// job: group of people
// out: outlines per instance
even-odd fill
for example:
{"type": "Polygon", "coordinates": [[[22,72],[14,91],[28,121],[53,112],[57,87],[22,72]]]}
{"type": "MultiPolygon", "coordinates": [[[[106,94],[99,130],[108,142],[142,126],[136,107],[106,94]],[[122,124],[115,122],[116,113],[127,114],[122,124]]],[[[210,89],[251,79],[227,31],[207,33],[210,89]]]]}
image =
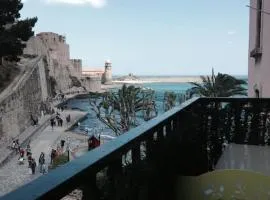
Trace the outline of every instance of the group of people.
{"type": "Polygon", "coordinates": [[[66,142],[65,140],[61,140],[60,143],[60,145],[57,145],[57,149],[52,148],[54,149],[51,150],[50,158],[51,156],[51,162],[49,163],[53,164],[55,160],[55,158],[59,155],[61,155],[64,151],[65,142],[66,142]]]}
{"type": "MultiPolygon", "coordinates": [[[[56,121],[57,123],[57,125],[61,127],[63,126],[63,120],[58,112],[57,111],[56,116],[55,118],[51,118],[50,121],[50,123],[53,131],[54,126],[56,126],[56,121]]],[[[67,125],[70,121],[71,119],[70,113],[66,118],[67,125]]]]}
{"type": "MultiPolygon", "coordinates": [[[[19,139],[15,139],[17,140],[13,140],[12,145],[13,150],[16,151],[17,154],[19,154],[18,163],[19,165],[23,165],[26,159],[27,159],[28,163],[29,173],[34,174],[36,170],[37,164],[35,160],[32,156],[32,154],[30,146],[30,140],[26,148],[22,148],[19,143],[19,139]]],[[[45,159],[45,155],[44,152],[42,152],[39,158],[39,161],[40,173],[46,173],[45,159]]]]}
{"type": "Polygon", "coordinates": [[[12,149],[16,151],[18,153],[19,153],[21,148],[20,149],[19,139],[15,139],[17,140],[13,140],[12,145],[12,149]]]}

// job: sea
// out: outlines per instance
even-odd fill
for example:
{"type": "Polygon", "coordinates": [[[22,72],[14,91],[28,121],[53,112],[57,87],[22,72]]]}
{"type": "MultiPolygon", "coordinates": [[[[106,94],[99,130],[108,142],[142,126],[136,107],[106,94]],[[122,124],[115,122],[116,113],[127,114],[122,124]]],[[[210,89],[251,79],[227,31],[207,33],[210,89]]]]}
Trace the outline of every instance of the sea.
{"type": "MultiPolygon", "coordinates": [[[[90,134],[88,135],[97,134],[101,134],[111,136],[115,136],[113,132],[108,127],[98,120],[95,113],[91,108],[88,98],[77,98],[79,99],[74,98],[76,99],[71,99],[67,101],[67,108],[72,109],[76,109],[87,112],[88,113],[86,117],[86,118],[81,121],[79,126],[75,126],[72,131],[79,133],[90,134]]],[[[179,95],[184,94],[187,90],[191,88],[193,86],[189,83],[183,82],[170,82],[166,81],[168,82],[160,82],[148,83],[140,84],[140,86],[153,89],[155,92],[155,98],[158,111],[158,115],[164,113],[163,104],[164,92],[167,91],[172,91],[179,95]]],[[[247,80],[247,76],[238,76],[240,77],[237,77],[242,79],[247,80]]],[[[177,104],[178,105],[180,104],[179,100],[177,104]]],[[[150,77],[153,78],[159,78],[157,77],[150,77]]]]}

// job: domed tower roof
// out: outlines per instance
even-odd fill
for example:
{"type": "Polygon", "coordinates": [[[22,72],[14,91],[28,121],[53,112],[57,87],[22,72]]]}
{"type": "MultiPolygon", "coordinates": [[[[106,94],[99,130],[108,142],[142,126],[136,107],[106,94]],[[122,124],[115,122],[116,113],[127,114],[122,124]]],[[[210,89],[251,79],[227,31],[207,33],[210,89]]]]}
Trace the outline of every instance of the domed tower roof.
{"type": "Polygon", "coordinates": [[[110,60],[106,60],[105,63],[106,64],[111,64],[111,61],[110,60]]]}

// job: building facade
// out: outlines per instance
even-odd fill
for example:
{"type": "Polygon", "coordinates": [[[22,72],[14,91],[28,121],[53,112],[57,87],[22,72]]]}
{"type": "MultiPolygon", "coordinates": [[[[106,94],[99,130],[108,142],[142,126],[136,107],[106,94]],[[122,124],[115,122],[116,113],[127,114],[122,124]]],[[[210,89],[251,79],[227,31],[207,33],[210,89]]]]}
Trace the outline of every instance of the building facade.
{"type": "Polygon", "coordinates": [[[112,69],[111,62],[108,60],[106,60],[105,63],[105,65],[103,69],[101,68],[92,68],[89,70],[83,70],[82,73],[82,77],[90,77],[97,76],[101,77],[100,81],[101,79],[102,84],[108,85],[112,84],[112,69]]]}
{"type": "Polygon", "coordinates": [[[102,77],[105,71],[102,69],[95,69],[94,68],[87,70],[83,70],[82,73],[82,77],[94,76],[98,76],[102,77]]]}
{"type": "Polygon", "coordinates": [[[270,0],[250,0],[250,9],[249,46],[248,74],[248,97],[270,97],[270,0]]]}

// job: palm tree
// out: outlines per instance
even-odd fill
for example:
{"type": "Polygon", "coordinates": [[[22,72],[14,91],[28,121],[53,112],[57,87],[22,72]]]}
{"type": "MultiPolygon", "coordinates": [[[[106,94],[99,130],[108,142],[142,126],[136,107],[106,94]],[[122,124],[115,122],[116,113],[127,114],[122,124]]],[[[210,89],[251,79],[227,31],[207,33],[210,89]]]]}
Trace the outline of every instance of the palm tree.
{"type": "Polygon", "coordinates": [[[246,96],[247,94],[247,89],[242,86],[246,84],[246,81],[239,79],[227,74],[218,73],[217,75],[214,74],[214,70],[212,68],[212,75],[210,76],[201,76],[202,82],[203,83],[199,83],[191,82],[191,84],[195,87],[192,87],[189,91],[191,97],[195,94],[205,97],[231,97],[237,95],[242,95],[246,96]]]}
{"type": "Polygon", "coordinates": [[[169,91],[166,91],[164,94],[163,106],[165,111],[165,112],[173,108],[176,104],[177,95],[173,92],[169,91]]]}
{"type": "Polygon", "coordinates": [[[129,130],[133,127],[135,127],[139,125],[137,117],[137,112],[143,112],[144,118],[146,121],[156,116],[157,115],[155,103],[154,98],[154,91],[150,90],[145,90],[141,88],[133,86],[128,86],[124,84],[118,91],[114,92],[108,92],[100,95],[92,94],[92,98],[90,100],[91,109],[96,113],[98,119],[106,125],[117,135],[119,135],[129,130]]]}

